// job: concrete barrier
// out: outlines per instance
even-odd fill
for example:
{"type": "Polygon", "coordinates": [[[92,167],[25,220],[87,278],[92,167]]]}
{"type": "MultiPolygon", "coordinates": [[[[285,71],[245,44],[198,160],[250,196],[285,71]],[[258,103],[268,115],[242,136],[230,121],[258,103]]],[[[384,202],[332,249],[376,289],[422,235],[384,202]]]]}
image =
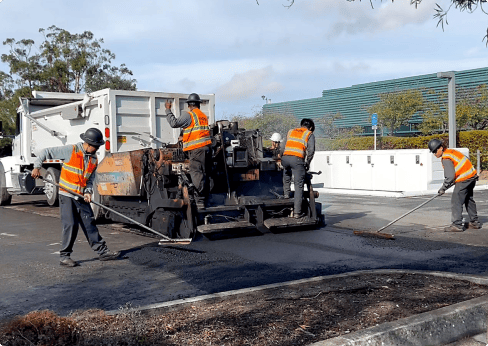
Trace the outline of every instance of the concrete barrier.
{"type": "MultiPolygon", "coordinates": [[[[444,174],[441,160],[437,158],[427,149],[405,149],[401,150],[333,151],[317,151],[311,165],[311,171],[322,171],[322,174],[313,178],[313,183],[316,187],[328,189],[363,191],[378,191],[408,194],[427,194],[437,192],[444,179],[444,174]]],[[[464,154],[469,156],[469,150],[465,148],[457,148],[464,154]]]]}

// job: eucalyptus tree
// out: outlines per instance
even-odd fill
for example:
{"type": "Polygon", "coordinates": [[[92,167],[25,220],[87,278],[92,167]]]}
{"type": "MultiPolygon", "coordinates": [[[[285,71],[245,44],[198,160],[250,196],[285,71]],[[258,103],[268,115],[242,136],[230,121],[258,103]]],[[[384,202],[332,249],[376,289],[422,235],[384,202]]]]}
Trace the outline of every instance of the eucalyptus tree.
{"type": "Polygon", "coordinates": [[[3,41],[3,45],[8,48],[8,52],[1,55],[1,61],[8,65],[9,71],[0,71],[0,120],[2,121],[4,134],[13,134],[15,126],[15,116],[20,97],[30,97],[33,90],[72,93],[88,92],[106,88],[125,90],[136,90],[136,80],[132,78],[133,73],[124,63],[119,66],[112,65],[116,55],[108,49],[103,47],[104,40],[95,38],[93,32],[85,31],[79,34],[73,34],[54,25],[46,29],[39,29],[43,39],[37,47],[33,39],[20,39],[8,38],[3,41]]]}
{"type": "Polygon", "coordinates": [[[92,32],[88,31],[73,34],[66,30],[53,26],[46,29],[38,29],[44,38],[37,48],[33,39],[26,39],[16,40],[12,38],[7,39],[2,43],[9,47],[9,52],[1,56],[2,62],[7,63],[10,69],[9,73],[18,88],[26,86],[31,90],[36,90],[78,93],[108,87],[125,90],[136,90],[136,80],[131,78],[133,73],[124,63],[119,67],[111,65],[116,55],[108,49],[103,47],[104,39],[97,39],[92,32]]]}

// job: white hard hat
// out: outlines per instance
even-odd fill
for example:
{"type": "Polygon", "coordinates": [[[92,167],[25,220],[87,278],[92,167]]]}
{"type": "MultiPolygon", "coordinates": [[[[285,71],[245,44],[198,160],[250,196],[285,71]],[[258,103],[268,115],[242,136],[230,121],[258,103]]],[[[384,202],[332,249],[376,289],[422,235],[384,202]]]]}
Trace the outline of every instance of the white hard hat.
{"type": "Polygon", "coordinates": [[[273,134],[270,139],[272,141],[277,142],[281,142],[282,138],[280,134],[278,133],[273,133],[273,134]]]}

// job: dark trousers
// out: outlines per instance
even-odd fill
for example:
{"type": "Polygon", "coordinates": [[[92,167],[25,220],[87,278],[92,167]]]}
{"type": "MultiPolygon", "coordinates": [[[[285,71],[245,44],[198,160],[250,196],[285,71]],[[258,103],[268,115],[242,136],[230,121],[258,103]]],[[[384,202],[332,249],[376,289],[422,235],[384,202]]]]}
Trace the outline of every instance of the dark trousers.
{"type": "Polygon", "coordinates": [[[191,179],[196,191],[200,197],[206,197],[208,193],[208,182],[207,173],[208,171],[207,166],[210,161],[209,158],[210,148],[207,146],[204,147],[188,151],[189,159],[189,167],[190,175],[191,179]]]}
{"type": "Polygon", "coordinates": [[[106,244],[100,235],[98,229],[94,223],[94,215],[89,203],[87,203],[82,200],[77,200],[63,195],[59,195],[60,209],[62,228],[62,243],[60,253],[61,257],[69,257],[73,250],[73,246],[77,237],[79,226],[81,227],[90,246],[90,247],[100,255],[108,251],[106,244]]]}
{"type": "Polygon", "coordinates": [[[294,185],[295,189],[294,196],[294,214],[297,215],[301,214],[302,201],[304,186],[305,175],[306,173],[304,165],[304,160],[299,158],[295,156],[283,156],[281,161],[284,169],[283,176],[283,184],[284,194],[287,198],[290,194],[291,188],[291,184],[292,174],[294,177],[294,185]]]}
{"type": "Polygon", "coordinates": [[[476,184],[476,179],[471,179],[466,181],[456,183],[454,189],[451,200],[451,206],[452,214],[451,219],[452,223],[462,228],[463,224],[462,221],[462,217],[463,205],[464,205],[469,216],[470,222],[478,221],[478,218],[476,204],[473,198],[473,191],[476,184]]]}

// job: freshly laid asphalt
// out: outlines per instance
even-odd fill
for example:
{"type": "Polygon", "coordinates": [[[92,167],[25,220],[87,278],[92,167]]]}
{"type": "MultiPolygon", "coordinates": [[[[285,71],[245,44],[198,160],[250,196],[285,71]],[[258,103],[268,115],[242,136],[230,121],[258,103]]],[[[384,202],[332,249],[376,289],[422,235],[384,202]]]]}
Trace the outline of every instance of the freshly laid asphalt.
{"type": "Polygon", "coordinates": [[[119,224],[102,224],[100,230],[111,250],[122,250],[122,260],[101,263],[80,233],[72,258],[81,262],[80,267],[66,268],[59,265],[60,222],[55,208],[48,207],[41,196],[14,196],[12,205],[0,208],[0,255],[3,263],[0,269],[0,319],[41,309],[50,309],[63,316],[77,309],[97,308],[107,310],[116,310],[129,303],[134,307],[167,302],[180,299],[300,279],[372,269],[399,269],[436,271],[483,276],[488,275],[488,238],[485,233],[488,229],[488,190],[475,190],[475,198],[481,223],[487,223],[486,228],[458,233],[445,233],[442,229],[450,223],[450,194],[440,197],[385,230],[396,235],[396,241],[353,236],[353,230],[376,230],[425,201],[432,196],[401,198],[323,194],[318,198],[323,205],[327,226],[317,230],[276,234],[245,236],[212,240],[201,238],[187,246],[158,246],[158,240],[121,231],[127,226],[119,224]]]}

